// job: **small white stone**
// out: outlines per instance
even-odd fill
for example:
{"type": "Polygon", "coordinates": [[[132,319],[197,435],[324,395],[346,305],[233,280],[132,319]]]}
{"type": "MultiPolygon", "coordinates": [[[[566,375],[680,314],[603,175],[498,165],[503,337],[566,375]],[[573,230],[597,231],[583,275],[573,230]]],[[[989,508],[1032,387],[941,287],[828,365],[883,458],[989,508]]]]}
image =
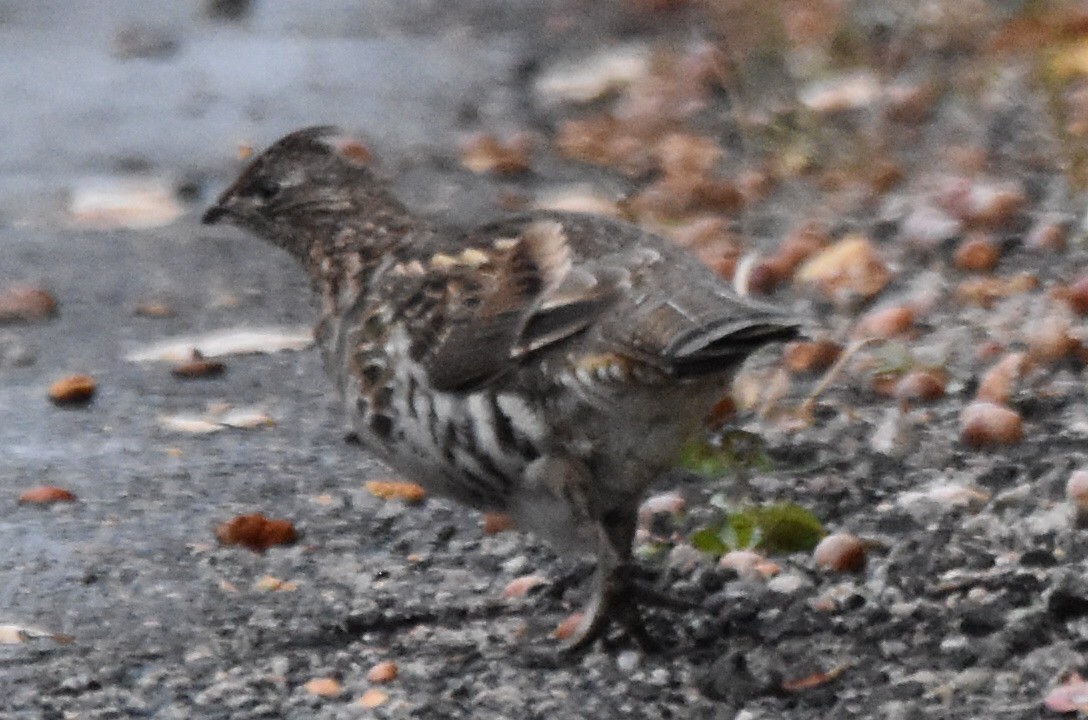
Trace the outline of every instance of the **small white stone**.
{"type": "Polygon", "coordinates": [[[638,666],[640,659],[639,652],[632,650],[627,650],[620,653],[616,659],[617,667],[621,670],[628,672],[632,671],[638,666]]]}
{"type": "Polygon", "coordinates": [[[534,89],[536,95],[545,105],[555,105],[563,102],[586,103],[597,99],[610,92],[628,85],[649,74],[652,54],[648,45],[639,43],[604,48],[596,53],[573,62],[564,62],[546,70],[537,80],[534,89]]]}
{"type": "Polygon", "coordinates": [[[502,562],[502,568],[505,573],[512,576],[518,576],[526,573],[529,563],[528,558],[523,555],[519,555],[502,562]]]}
{"type": "Polygon", "coordinates": [[[811,582],[805,577],[799,574],[793,573],[784,573],[775,577],[768,581],[767,586],[772,591],[784,594],[791,594],[811,585],[811,582]]]}

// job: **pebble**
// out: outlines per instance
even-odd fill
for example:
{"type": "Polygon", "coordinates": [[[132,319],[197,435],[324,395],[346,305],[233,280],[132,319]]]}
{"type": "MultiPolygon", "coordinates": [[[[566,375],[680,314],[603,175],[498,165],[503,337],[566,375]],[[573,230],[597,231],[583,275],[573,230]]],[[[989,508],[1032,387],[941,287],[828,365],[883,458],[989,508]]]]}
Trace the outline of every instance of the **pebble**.
{"type": "Polygon", "coordinates": [[[667,564],[668,567],[684,574],[689,574],[699,567],[708,564],[709,560],[709,556],[689,545],[684,544],[680,544],[673,547],[668,553],[667,564]]]}
{"type": "Polygon", "coordinates": [[[942,639],[939,646],[941,652],[948,654],[952,654],[961,652],[969,647],[970,641],[965,635],[951,635],[942,639]]]}
{"type": "Polygon", "coordinates": [[[908,214],[902,224],[900,233],[904,242],[921,250],[930,251],[960,235],[964,229],[961,221],[953,217],[941,209],[930,205],[921,205],[908,214]]]}
{"type": "Polygon", "coordinates": [[[640,656],[638,652],[633,650],[627,650],[618,654],[616,658],[616,663],[618,668],[626,672],[632,671],[640,664],[640,656]]]}
{"type": "Polygon", "coordinates": [[[529,559],[524,555],[517,555],[503,562],[501,566],[504,573],[514,576],[519,576],[525,574],[529,568],[530,564],[529,559]]]}
{"type": "Polygon", "coordinates": [[[812,585],[811,581],[806,577],[798,573],[787,572],[778,575],[768,581],[766,586],[772,591],[784,594],[792,594],[812,585]]]}
{"type": "Polygon", "coordinates": [[[897,504],[906,511],[919,522],[932,518],[934,511],[947,512],[959,508],[979,508],[988,501],[990,496],[986,490],[958,483],[938,480],[917,490],[905,491],[898,496],[897,504]]]}

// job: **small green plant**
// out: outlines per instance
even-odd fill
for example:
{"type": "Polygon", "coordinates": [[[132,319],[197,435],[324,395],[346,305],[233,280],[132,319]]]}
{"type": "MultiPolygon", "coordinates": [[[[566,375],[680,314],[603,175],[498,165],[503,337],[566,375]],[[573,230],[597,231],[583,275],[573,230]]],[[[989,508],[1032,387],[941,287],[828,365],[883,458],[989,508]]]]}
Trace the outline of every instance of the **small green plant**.
{"type": "Polygon", "coordinates": [[[696,531],[691,538],[693,546],[698,550],[719,556],[731,550],[758,548],[770,554],[811,551],[826,533],[820,521],[810,511],[795,503],[785,502],[762,506],[751,506],[729,509],[721,496],[715,496],[710,503],[724,509],[722,521],[696,531]]]}
{"type": "Polygon", "coordinates": [[[773,462],[759,437],[751,433],[735,430],[723,434],[716,438],[701,436],[693,439],[686,443],[681,450],[678,464],[687,470],[706,477],[720,477],[728,473],[746,469],[752,469],[762,472],[768,472],[773,469],[773,462]]]}

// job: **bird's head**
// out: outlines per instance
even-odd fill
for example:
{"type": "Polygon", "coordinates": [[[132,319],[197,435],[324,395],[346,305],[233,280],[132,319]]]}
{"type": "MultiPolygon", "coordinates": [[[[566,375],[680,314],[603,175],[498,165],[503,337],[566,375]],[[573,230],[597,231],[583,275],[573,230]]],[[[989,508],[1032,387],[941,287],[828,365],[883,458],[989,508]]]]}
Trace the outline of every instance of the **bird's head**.
{"type": "Polygon", "coordinates": [[[362,193],[376,184],[371,169],[372,155],[364,144],[331,126],[319,126],[296,131],[280,139],[251,161],[238,177],[203,215],[202,222],[206,224],[229,222],[252,232],[290,250],[300,234],[334,225],[356,209],[362,193]]]}

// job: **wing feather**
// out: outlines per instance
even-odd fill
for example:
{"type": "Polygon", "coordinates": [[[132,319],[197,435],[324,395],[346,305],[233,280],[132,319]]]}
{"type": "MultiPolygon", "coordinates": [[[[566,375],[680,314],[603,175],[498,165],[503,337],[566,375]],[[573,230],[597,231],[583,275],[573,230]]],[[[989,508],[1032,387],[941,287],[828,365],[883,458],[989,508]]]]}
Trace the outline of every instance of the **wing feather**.
{"type": "Polygon", "coordinates": [[[438,332],[419,358],[435,388],[446,391],[470,391],[513,369],[520,358],[584,330],[612,303],[627,279],[622,269],[575,266],[566,236],[559,222],[543,221],[528,225],[515,237],[496,240],[473,251],[487,258],[471,267],[454,256],[443,255],[451,260],[429,264],[433,285],[445,288],[441,298],[434,298],[432,313],[441,316],[432,321],[438,332]]]}

